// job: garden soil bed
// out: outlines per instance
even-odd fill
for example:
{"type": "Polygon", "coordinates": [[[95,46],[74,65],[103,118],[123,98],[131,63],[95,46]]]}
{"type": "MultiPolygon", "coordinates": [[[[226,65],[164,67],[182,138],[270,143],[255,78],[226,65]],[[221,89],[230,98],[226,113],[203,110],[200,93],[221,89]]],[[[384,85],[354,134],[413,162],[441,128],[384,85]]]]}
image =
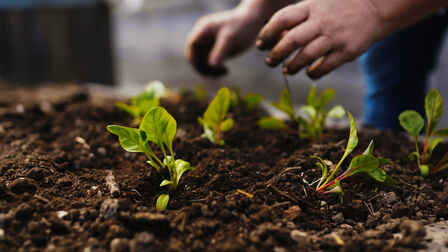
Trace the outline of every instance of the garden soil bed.
{"type": "Polygon", "coordinates": [[[383,167],[396,181],[396,188],[388,188],[375,184],[359,184],[346,189],[343,205],[336,195],[323,196],[316,194],[309,184],[319,179],[320,171],[309,156],[316,155],[336,163],[343,154],[349,130],[328,130],[322,139],[312,143],[298,138],[295,132],[260,130],[256,123],[261,111],[245,117],[235,109],[230,114],[235,120],[235,127],[225,135],[227,146],[217,146],[201,137],[201,128],[196,119],[205,111],[207,103],[185,96],[179,99],[164,100],[162,104],[178,121],[178,132],[174,143],[175,157],[190,161],[196,170],[185,174],[176,193],[172,194],[167,210],[159,213],[155,209],[155,200],[164,191],[159,186],[162,178],[147,165],[145,156],[139,153],[127,153],[120,146],[116,137],[106,131],[106,126],[110,124],[131,125],[132,119],[114,107],[115,100],[87,93],[80,88],[72,86],[29,88],[15,88],[0,86],[0,251],[242,251],[412,251],[426,248],[424,225],[448,218],[448,184],[445,172],[425,180],[419,174],[418,168],[407,159],[413,145],[406,137],[398,133],[360,130],[358,150],[354,154],[360,154],[372,138],[376,141],[374,154],[392,160],[393,164],[383,167]]]}

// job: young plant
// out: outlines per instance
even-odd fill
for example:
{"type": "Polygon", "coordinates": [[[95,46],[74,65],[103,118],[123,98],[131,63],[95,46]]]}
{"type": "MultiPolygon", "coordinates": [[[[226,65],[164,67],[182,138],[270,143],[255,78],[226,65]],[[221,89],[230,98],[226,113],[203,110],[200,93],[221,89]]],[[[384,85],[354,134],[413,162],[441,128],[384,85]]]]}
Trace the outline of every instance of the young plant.
{"type": "Polygon", "coordinates": [[[257,106],[264,98],[261,94],[255,93],[249,93],[247,94],[243,97],[241,94],[239,87],[236,86],[232,88],[232,89],[230,97],[230,107],[235,107],[233,108],[241,107],[243,111],[244,114],[248,115],[252,113],[254,113],[253,112],[257,106]]]}
{"type": "Polygon", "coordinates": [[[158,81],[153,81],[146,85],[144,89],[140,94],[135,96],[131,98],[131,104],[127,104],[123,102],[117,102],[116,107],[132,116],[134,119],[134,124],[139,125],[142,119],[146,112],[155,107],[159,106],[159,99],[167,93],[167,89],[162,82],[158,81]]]}
{"type": "Polygon", "coordinates": [[[425,177],[429,175],[429,173],[433,174],[448,168],[448,151],[435,165],[429,162],[434,150],[438,144],[444,140],[444,137],[448,137],[448,128],[445,129],[435,130],[440,120],[443,113],[443,101],[438,90],[434,89],[429,91],[425,98],[425,105],[426,123],[420,114],[413,110],[409,110],[402,112],[399,116],[400,125],[413,137],[415,144],[416,151],[412,152],[408,157],[412,160],[416,160],[420,169],[421,175],[425,177]],[[418,139],[420,133],[425,126],[425,135],[422,152],[420,154],[418,139]]]}
{"type": "MultiPolygon", "coordinates": [[[[336,118],[342,118],[345,114],[345,110],[339,105],[334,106],[327,112],[327,105],[333,98],[335,94],[335,91],[331,89],[324,90],[318,97],[316,93],[316,85],[313,85],[307,97],[307,104],[300,107],[301,114],[297,114],[293,106],[291,95],[287,88],[283,88],[278,102],[272,104],[273,106],[287,114],[291,120],[299,124],[299,136],[303,138],[308,138],[314,140],[321,137],[325,128],[326,119],[329,117],[336,118]]],[[[287,128],[286,124],[279,122],[283,120],[271,117],[264,117],[259,122],[259,126],[263,128],[276,129],[287,128]]]]}
{"type": "Polygon", "coordinates": [[[230,92],[228,88],[222,87],[218,92],[215,98],[211,102],[207,108],[203,116],[198,118],[199,123],[203,126],[204,132],[203,136],[207,138],[212,142],[216,144],[224,145],[223,133],[229,130],[233,127],[234,121],[230,118],[226,118],[227,112],[229,108],[230,100],[230,92]]]}
{"type": "Polygon", "coordinates": [[[380,157],[373,157],[373,152],[374,144],[372,140],[367,148],[362,155],[355,156],[351,161],[347,169],[341,174],[336,177],[337,172],[346,158],[356,147],[358,143],[356,124],[351,114],[347,111],[350,122],[350,134],[346,149],[342,157],[336,166],[329,172],[326,162],[322,158],[315,156],[311,157],[318,159],[317,166],[321,168],[322,172],[322,175],[316,189],[320,193],[324,194],[335,193],[339,194],[341,202],[342,204],[344,193],[343,188],[350,186],[351,184],[342,185],[341,182],[346,179],[360,173],[364,174],[368,179],[390,186],[394,186],[395,184],[394,180],[380,167],[385,164],[392,163],[388,160],[380,157]]]}
{"type": "MultiPolygon", "coordinates": [[[[113,134],[118,136],[121,147],[128,152],[140,152],[145,154],[148,159],[147,163],[158,171],[164,179],[159,186],[168,186],[170,193],[176,190],[181,177],[186,171],[194,170],[190,163],[180,159],[175,159],[172,145],[177,129],[177,124],[174,118],[162,107],[155,107],[148,111],[144,116],[141,121],[139,128],[133,128],[115,125],[111,125],[107,126],[107,130],[113,134]],[[162,151],[162,156],[157,156],[149,144],[153,143],[162,151]],[[165,170],[169,171],[166,174],[165,170]]],[[[156,207],[159,211],[166,208],[169,200],[169,194],[164,194],[158,197],[156,207]]]]}

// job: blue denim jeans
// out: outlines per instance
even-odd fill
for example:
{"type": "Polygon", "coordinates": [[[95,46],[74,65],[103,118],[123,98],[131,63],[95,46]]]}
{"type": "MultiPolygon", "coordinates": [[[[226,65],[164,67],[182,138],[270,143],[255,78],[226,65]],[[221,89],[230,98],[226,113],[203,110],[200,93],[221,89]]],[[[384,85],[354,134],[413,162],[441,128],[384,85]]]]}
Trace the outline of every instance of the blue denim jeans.
{"type": "Polygon", "coordinates": [[[364,122],[366,126],[374,127],[384,129],[388,129],[401,130],[397,116],[404,110],[412,109],[424,114],[424,99],[428,84],[428,78],[431,71],[435,66],[438,58],[438,53],[441,46],[448,23],[448,15],[444,10],[408,28],[398,32],[373,45],[360,59],[361,64],[366,77],[367,84],[366,88],[364,112],[365,118],[364,122]]]}

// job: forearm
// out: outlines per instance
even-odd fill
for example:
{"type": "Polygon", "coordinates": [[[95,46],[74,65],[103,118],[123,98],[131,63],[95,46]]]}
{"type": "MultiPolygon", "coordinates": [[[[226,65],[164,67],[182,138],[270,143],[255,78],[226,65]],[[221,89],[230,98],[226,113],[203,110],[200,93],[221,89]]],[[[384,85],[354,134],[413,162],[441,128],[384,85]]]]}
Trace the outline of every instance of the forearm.
{"type": "Polygon", "coordinates": [[[259,22],[261,26],[276,12],[282,8],[288,5],[293,4],[297,2],[297,0],[242,0],[236,9],[242,11],[245,13],[255,19],[259,22]]]}
{"type": "Polygon", "coordinates": [[[448,0],[368,0],[371,4],[374,11],[377,15],[380,24],[379,31],[380,36],[384,37],[399,30],[407,27],[417,22],[430,15],[447,6],[448,6],[448,0]]]}

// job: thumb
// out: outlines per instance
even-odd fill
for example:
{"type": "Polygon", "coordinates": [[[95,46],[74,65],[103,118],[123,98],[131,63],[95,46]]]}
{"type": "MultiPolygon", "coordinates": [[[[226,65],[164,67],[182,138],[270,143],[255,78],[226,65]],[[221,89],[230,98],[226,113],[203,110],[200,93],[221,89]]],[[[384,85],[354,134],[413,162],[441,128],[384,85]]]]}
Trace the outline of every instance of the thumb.
{"type": "Polygon", "coordinates": [[[208,60],[209,65],[212,66],[217,66],[222,65],[223,61],[227,58],[228,58],[231,53],[232,43],[230,37],[230,36],[226,31],[218,33],[217,38],[213,47],[210,52],[208,60]]]}

